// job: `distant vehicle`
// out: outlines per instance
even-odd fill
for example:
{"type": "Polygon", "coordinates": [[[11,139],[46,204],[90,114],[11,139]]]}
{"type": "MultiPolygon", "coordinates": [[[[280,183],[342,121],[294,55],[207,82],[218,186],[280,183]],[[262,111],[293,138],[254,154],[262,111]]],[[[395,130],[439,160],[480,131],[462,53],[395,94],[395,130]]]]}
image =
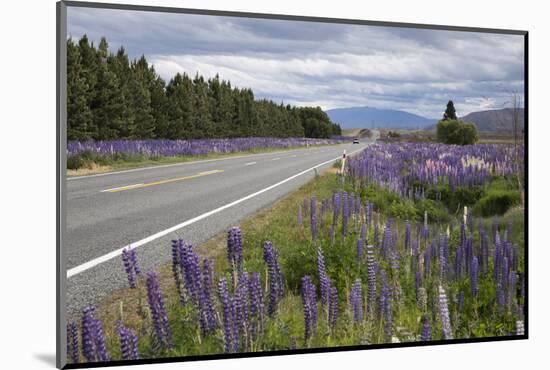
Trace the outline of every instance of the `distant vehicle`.
{"type": "Polygon", "coordinates": [[[353,144],[359,144],[359,139],[355,138],[353,141],[353,144]]]}

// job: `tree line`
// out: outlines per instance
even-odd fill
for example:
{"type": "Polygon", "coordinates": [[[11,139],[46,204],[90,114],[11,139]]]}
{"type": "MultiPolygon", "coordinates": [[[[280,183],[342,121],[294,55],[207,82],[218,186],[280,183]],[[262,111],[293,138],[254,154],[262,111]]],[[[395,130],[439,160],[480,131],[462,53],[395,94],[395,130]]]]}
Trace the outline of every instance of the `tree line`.
{"type": "Polygon", "coordinates": [[[193,79],[185,73],[177,73],[167,84],[142,55],[139,59],[130,60],[124,48],[120,47],[115,53],[110,52],[107,40],[102,37],[97,47],[85,35],[77,41],[67,39],[67,140],[150,139],[154,138],[167,139],[221,138],[258,136],[263,137],[302,137],[325,138],[341,134],[340,125],[333,123],[320,107],[296,107],[263,99],[256,100],[251,89],[232,86],[229,81],[221,80],[218,75],[207,80],[197,73],[193,79]]]}

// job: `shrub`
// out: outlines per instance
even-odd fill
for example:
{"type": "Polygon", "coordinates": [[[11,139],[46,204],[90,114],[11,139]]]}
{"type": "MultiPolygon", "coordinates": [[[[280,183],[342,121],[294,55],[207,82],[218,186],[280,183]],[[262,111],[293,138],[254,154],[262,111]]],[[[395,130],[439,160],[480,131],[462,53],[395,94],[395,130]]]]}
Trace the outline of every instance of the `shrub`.
{"type": "Polygon", "coordinates": [[[85,162],[83,158],[79,155],[75,155],[73,156],[67,157],[67,169],[74,170],[81,168],[85,166],[85,162]]]}
{"type": "Polygon", "coordinates": [[[424,215],[425,212],[427,212],[430,222],[447,222],[451,219],[448,210],[442,204],[430,199],[424,199],[419,201],[415,205],[417,210],[417,214],[420,216],[424,215]]]}
{"type": "Polygon", "coordinates": [[[488,217],[496,215],[502,215],[511,208],[511,207],[520,203],[520,191],[500,190],[493,190],[477,202],[473,208],[474,215],[485,217],[488,217]]]}
{"type": "Polygon", "coordinates": [[[426,192],[426,197],[431,200],[437,201],[439,199],[446,207],[452,213],[465,206],[472,206],[478,202],[485,193],[485,192],[482,186],[466,187],[457,187],[452,190],[450,189],[449,185],[438,185],[440,186],[428,188],[426,192]]]}
{"type": "Polygon", "coordinates": [[[396,202],[392,202],[387,209],[386,213],[389,217],[402,219],[403,220],[409,220],[418,219],[419,215],[413,201],[407,200],[403,200],[396,202]]]}
{"type": "Polygon", "coordinates": [[[448,144],[464,145],[473,144],[477,141],[477,130],[474,124],[465,122],[458,120],[441,120],[437,125],[437,137],[438,141],[448,144]]]}

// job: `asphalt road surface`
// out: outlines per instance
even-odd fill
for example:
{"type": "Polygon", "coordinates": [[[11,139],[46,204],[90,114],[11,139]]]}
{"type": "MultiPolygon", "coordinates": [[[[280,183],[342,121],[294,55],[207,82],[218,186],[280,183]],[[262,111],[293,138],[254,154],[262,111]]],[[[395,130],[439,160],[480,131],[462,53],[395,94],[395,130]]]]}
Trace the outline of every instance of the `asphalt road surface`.
{"type": "Polygon", "coordinates": [[[344,149],[350,154],[357,152],[370,144],[366,138],[359,144],[348,144],[252,155],[137,169],[77,178],[67,178],[67,231],[65,239],[67,275],[67,312],[69,317],[77,315],[84,306],[96,304],[114,290],[128,286],[120,255],[121,249],[129,245],[137,250],[139,261],[143,271],[154,269],[171,259],[171,240],[180,237],[194,245],[198,245],[239,222],[251,214],[269,205],[313,178],[315,166],[320,171],[331,166],[335,159],[341,156],[344,149]]]}

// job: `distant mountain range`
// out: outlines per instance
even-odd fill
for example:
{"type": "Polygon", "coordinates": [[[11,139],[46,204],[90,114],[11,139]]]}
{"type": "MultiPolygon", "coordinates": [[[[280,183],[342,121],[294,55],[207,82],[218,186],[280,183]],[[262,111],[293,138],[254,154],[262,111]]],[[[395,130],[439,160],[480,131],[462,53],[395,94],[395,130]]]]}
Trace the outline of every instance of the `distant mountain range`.
{"type": "Polygon", "coordinates": [[[328,110],[326,112],[332,121],[340,124],[342,128],[382,128],[405,129],[421,129],[436,123],[438,119],[431,119],[399,110],[383,109],[368,107],[353,107],[349,108],[340,108],[328,110]]]}
{"type": "MultiPolygon", "coordinates": [[[[326,112],[332,121],[340,124],[343,129],[358,128],[369,128],[406,129],[421,129],[434,130],[439,119],[432,118],[428,118],[402,111],[387,109],[382,109],[367,107],[353,107],[351,108],[340,108],[328,110],[326,112]]],[[[465,121],[474,123],[479,131],[492,132],[511,132],[513,125],[513,109],[509,108],[504,109],[480,111],[470,113],[465,116],[460,118],[465,121]]],[[[524,126],[524,111],[520,108],[519,113],[520,128],[524,126]]]]}
{"type": "MultiPolygon", "coordinates": [[[[479,131],[496,132],[496,131],[511,132],[513,129],[513,122],[514,110],[511,108],[505,108],[506,109],[480,111],[478,112],[473,112],[461,118],[463,121],[474,123],[479,131]]],[[[518,111],[518,120],[520,129],[524,127],[524,109],[520,108],[518,111]]]]}

